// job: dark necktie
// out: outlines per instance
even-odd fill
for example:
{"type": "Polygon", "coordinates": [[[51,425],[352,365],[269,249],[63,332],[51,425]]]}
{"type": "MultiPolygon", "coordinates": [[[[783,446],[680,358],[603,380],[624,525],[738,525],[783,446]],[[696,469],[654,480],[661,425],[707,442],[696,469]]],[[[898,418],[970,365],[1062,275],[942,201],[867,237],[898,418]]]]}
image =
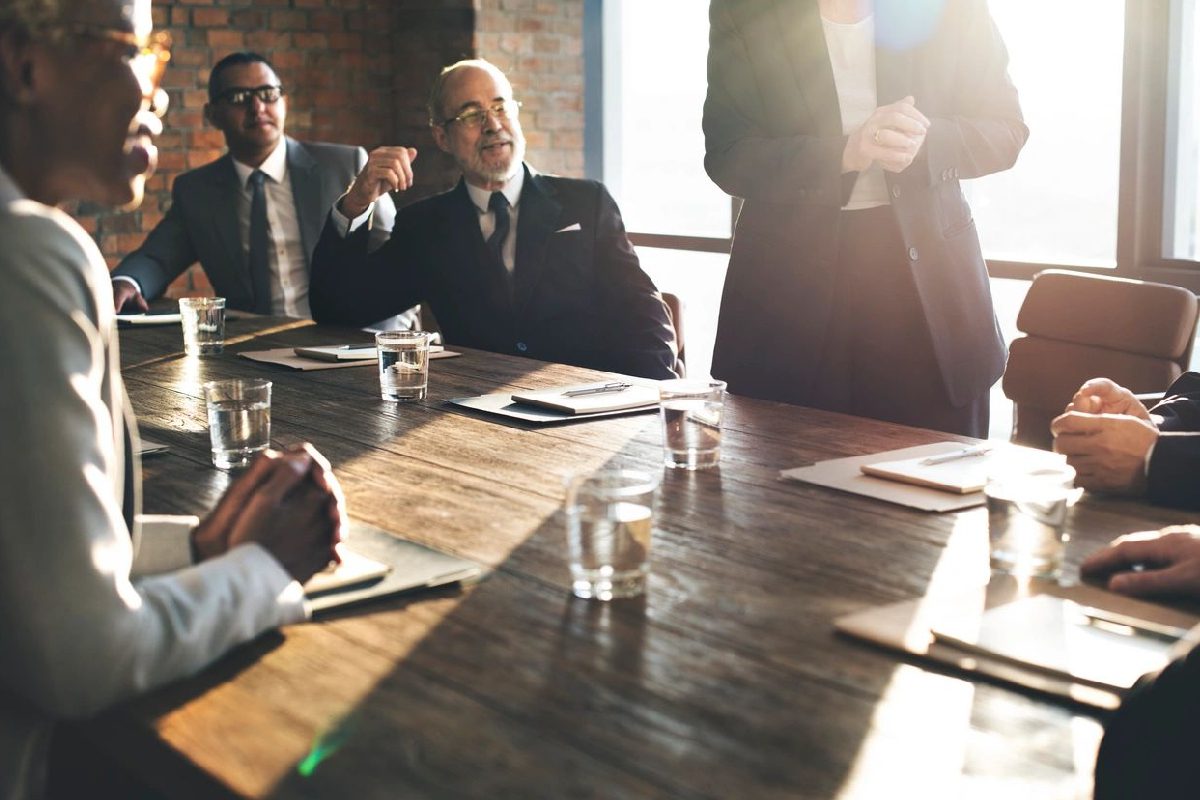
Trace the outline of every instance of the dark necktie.
{"type": "Polygon", "coordinates": [[[250,211],[249,242],[249,255],[248,264],[254,292],[254,309],[256,313],[271,314],[270,271],[268,257],[269,240],[264,182],[267,175],[260,170],[255,170],[250,177],[252,192],[250,211]]]}
{"type": "Polygon", "coordinates": [[[503,256],[503,248],[510,229],[509,203],[503,192],[493,192],[490,197],[488,207],[495,215],[495,227],[493,232],[486,243],[488,249],[507,274],[507,268],[504,263],[503,256]]]}

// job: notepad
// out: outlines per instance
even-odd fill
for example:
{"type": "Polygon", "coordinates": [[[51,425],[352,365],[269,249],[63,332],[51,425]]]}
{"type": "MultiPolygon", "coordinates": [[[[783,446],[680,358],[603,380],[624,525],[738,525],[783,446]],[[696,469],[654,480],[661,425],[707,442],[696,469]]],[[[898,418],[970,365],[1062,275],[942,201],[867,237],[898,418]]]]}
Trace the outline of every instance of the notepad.
{"type": "Polygon", "coordinates": [[[1001,444],[991,447],[984,445],[966,445],[955,442],[947,442],[935,452],[896,460],[885,460],[862,464],[860,468],[863,474],[959,494],[965,494],[981,491],[987,483],[989,475],[1005,470],[1021,469],[1025,470],[1061,466],[1065,460],[1062,455],[1034,449],[1001,444]]]}
{"type": "Polygon", "coordinates": [[[332,564],[324,570],[313,575],[304,585],[305,595],[310,597],[377,580],[388,574],[392,570],[390,565],[366,557],[339,544],[339,550],[342,560],[340,564],[332,564]]]}
{"type": "MultiPolygon", "coordinates": [[[[999,606],[983,613],[976,633],[931,631],[936,643],[992,659],[997,659],[1056,678],[1111,691],[1125,692],[1144,674],[1161,669],[1168,661],[1173,641],[1161,635],[1148,635],[1130,626],[1095,621],[1087,615],[1085,607],[1073,601],[1046,595],[1039,595],[999,606]]],[[[1161,632],[1165,626],[1152,626],[1161,632]]]]}
{"type": "Polygon", "coordinates": [[[510,396],[513,402],[546,408],[573,415],[621,411],[657,407],[659,394],[657,385],[632,385],[620,391],[588,393],[605,386],[608,382],[595,382],[539,391],[517,393],[510,396]]]}
{"type": "MultiPolygon", "coordinates": [[[[303,357],[332,362],[355,361],[374,361],[377,357],[377,348],[373,345],[328,345],[326,346],[296,347],[292,349],[295,355],[303,357]]],[[[430,354],[440,353],[445,349],[440,345],[429,345],[430,354]]]]}

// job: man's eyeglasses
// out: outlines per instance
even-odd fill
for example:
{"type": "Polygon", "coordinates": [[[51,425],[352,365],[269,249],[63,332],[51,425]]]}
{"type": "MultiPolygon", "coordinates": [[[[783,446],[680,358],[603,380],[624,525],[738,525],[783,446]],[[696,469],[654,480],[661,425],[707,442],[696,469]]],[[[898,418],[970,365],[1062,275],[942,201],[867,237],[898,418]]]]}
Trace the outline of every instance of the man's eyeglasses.
{"type": "Polygon", "coordinates": [[[167,31],[159,31],[148,35],[141,35],[128,31],[80,23],[68,23],[56,26],[54,30],[82,37],[117,43],[126,47],[124,58],[130,62],[136,74],[144,81],[145,98],[155,100],[167,64],[171,58],[172,38],[167,31]]]}
{"type": "Polygon", "coordinates": [[[279,101],[284,94],[283,86],[275,85],[264,85],[250,88],[235,87],[220,92],[215,99],[218,103],[234,106],[243,106],[248,104],[255,98],[265,105],[269,105],[279,101]]]}
{"type": "Polygon", "coordinates": [[[446,127],[456,123],[468,129],[476,129],[482,127],[488,115],[493,115],[502,120],[517,116],[521,105],[519,101],[509,99],[494,104],[486,108],[474,108],[442,121],[441,126],[446,127]]]}

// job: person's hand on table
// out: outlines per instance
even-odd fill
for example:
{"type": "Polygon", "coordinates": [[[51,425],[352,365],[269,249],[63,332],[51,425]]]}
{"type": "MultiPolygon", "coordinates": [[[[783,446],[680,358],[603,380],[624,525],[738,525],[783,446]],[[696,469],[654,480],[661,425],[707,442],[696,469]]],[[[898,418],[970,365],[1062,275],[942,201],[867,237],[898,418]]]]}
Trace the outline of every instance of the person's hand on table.
{"type": "Polygon", "coordinates": [[[1139,597],[1187,596],[1200,601],[1200,525],[1180,525],[1167,527],[1157,531],[1143,531],[1119,537],[1112,544],[1088,557],[1081,565],[1081,573],[1085,578],[1099,582],[1111,591],[1139,597]]]}
{"type": "Polygon", "coordinates": [[[303,444],[282,452],[268,451],[257,457],[248,470],[230,487],[214,510],[193,533],[193,547],[199,560],[218,555],[244,542],[255,542],[267,549],[296,580],[303,582],[338,558],[335,548],[344,534],[347,524],[344,495],[326,460],[311,445],[303,444]]]}
{"type": "Polygon", "coordinates": [[[114,302],[114,308],[117,313],[130,313],[145,312],[149,310],[149,305],[135,284],[126,280],[111,280],[114,302]]]}
{"type": "Polygon", "coordinates": [[[1076,470],[1076,485],[1087,489],[1126,494],[1136,494],[1144,491],[1146,457],[1158,437],[1158,429],[1148,420],[1125,414],[1094,414],[1077,411],[1069,411],[1052,420],[1051,431],[1054,437],[1054,450],[1067,456],[1067,463],[1076,470]]]}
{"type": "Polygon", "coordinates": [[[1097,378],[1086,381],[1076,392],[1064,411],[1076,411],[1093,414],[1121,414],[1133,416],[1139,419],[1150,421],[1151,417],[1149,412],[1141,401],[1128,389],[1106,378],[1097,378]]]}
{"type": "Polygon", "coordinates": [[[843,152],[842,163],[843,172],[864,171],[873,163],[878,162],[884,170],[895,173],[901,172],[910,165],[923,146],[930,122],[915,106],[915,100],[911,95],[897,102],[878,107],[865,122],[849,135],[843,152]]]}

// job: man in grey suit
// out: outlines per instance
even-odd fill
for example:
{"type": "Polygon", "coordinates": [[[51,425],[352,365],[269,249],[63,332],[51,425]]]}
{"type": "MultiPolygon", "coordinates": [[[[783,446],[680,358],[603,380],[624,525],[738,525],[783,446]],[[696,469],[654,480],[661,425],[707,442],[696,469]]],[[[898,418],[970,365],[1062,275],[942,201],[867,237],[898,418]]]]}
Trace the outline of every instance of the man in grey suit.
{"type": "MultiPolygon", "coordinates": [[[[77,199],[118,206],[136,205],[157,156],[153,141],[166,100],[156,83],[169,56],[169,40],[152,35],[150,5],[146,0],[26,0],[0,3],[0,315],[0,357],[6,368],[0,399],[0,618],[0,797],[17,800],[44,796],[47,776],[63,781],[80,775],[72,763],[47,769],[55,720],[89,715],[142,691],[197,671],[230,648],[274,627],[306,619],[301,583],[328,563],[345,520],[343,503],[327,463],[308,447],[262,456],[230,489],[204,522],[179,516],[149,520],[137,513],[140,495],[135,426],[126,401],[106,265],[93,240],[57,205],[77,199]]],[[[96,782],[83,786],[57,786],[55,796],[128,796],[96,782]]]]}
{"type": "MultiPolygon", "coordinates": [[[[118,311],[146,310],[148,299],[157,298],[178,275],[199,260],[216,294],[225,297],[229,308],[311,318],[308,295],[309,265],[327,213],[367,160],[364,149],[336,144],[299,142],[284,135],[287,101],[281,82],[269,62],[257,53],[236,52],[217,62],[210,74],[205,119],[223,133],[229,153],[214,162],[179,176],[174,182],[171,208],[137,251],[125,258],[113,273],[114,304],[118,311]]],[[[386,239],[396,211],[387,197],[371,224],[372,249],[386,239]]]]}

